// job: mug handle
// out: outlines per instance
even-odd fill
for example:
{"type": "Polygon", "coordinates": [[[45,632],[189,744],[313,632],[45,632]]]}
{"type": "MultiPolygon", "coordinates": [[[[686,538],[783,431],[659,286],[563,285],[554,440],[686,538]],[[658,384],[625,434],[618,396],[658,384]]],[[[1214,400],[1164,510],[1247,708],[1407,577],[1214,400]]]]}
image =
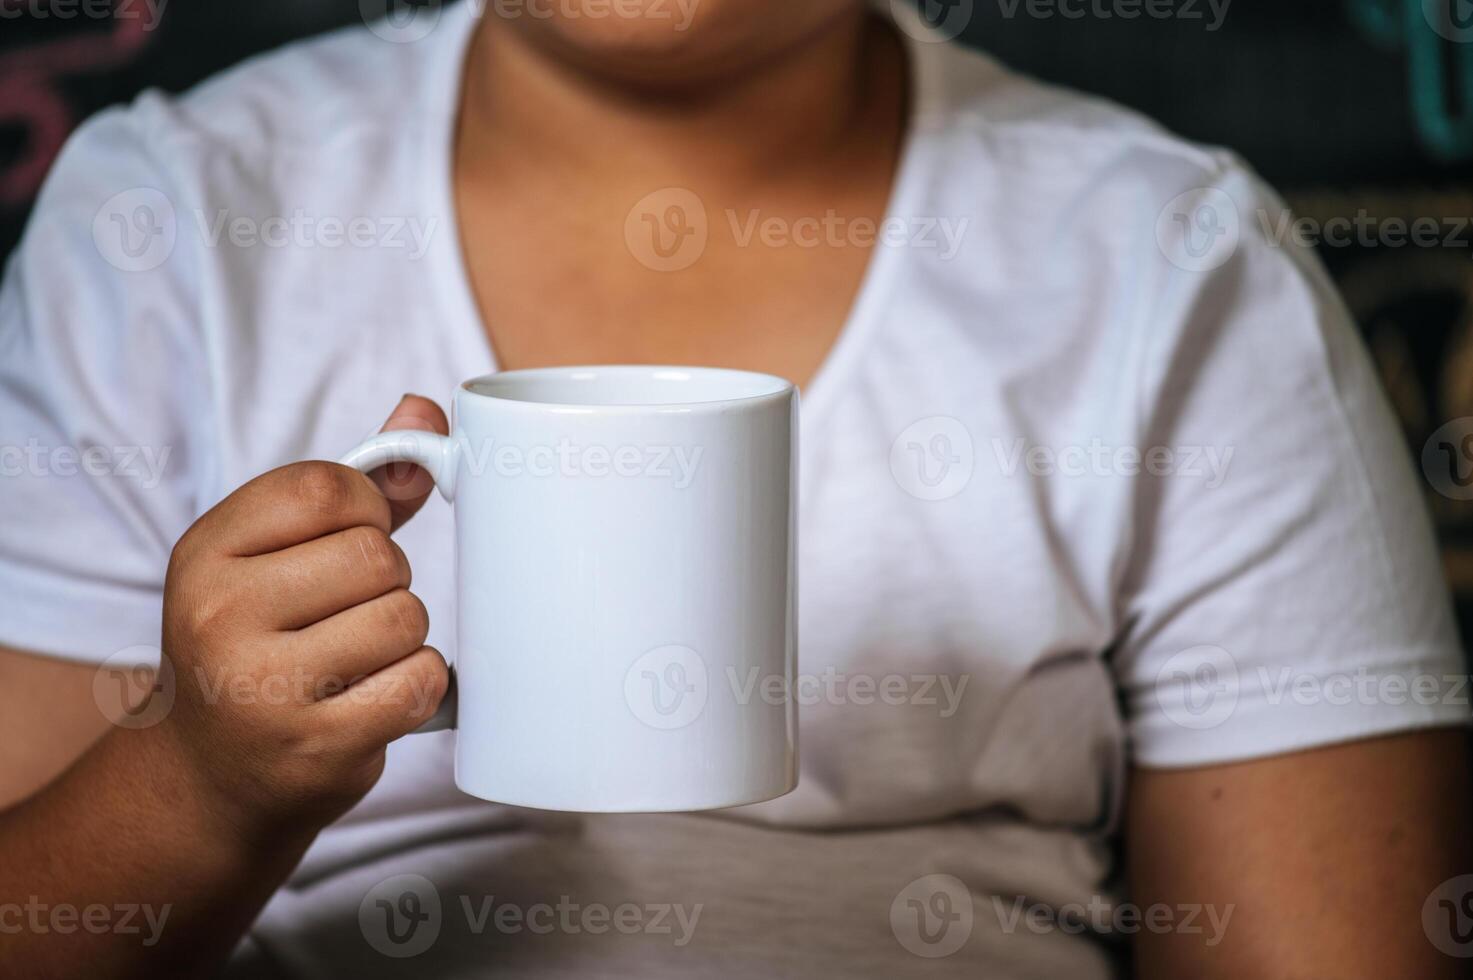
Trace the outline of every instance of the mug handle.
{"type": "Polygon", "coordinates": [[[365,473],[394,462],[410,462],[424,468],[431,476],[441,494],[447,502],[453,502],[458,451],[458,442],[450,437],[421,430],[392,430],[374,435],[340,458],[337,462],[365,473]]]}
{"type": "MultiPolygon", "coordinates": [[[[340,458],[339,463],[366,473],[388,464],[398,462],[414,463],[427,471],[432,477],[441,495],[448,502],[453,502],[458,443],[449,437],[420,430],[395,430],[380,433],[368,439],[340,458]]],[[[458,687],[454,664],[449,664],[450,682],[445,695],[435,714],[412,733],[420,733],[454,729],[457,721],[458,687]]]]}

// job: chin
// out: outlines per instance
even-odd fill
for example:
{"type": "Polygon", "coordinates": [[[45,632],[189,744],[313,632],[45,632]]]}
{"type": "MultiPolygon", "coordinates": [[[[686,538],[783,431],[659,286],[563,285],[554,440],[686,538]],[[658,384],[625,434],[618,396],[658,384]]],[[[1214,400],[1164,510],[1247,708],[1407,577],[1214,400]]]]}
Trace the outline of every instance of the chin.
{"type": "Polygon", "coordinates": [[[860,6],[859,0],[808,0],[796,6],[783,0],[488,0],[487,17],[501,15],[509,26],[584,71],[633,82],[661,83],[710,81],[771,56],[842,13],[860,6]]]}

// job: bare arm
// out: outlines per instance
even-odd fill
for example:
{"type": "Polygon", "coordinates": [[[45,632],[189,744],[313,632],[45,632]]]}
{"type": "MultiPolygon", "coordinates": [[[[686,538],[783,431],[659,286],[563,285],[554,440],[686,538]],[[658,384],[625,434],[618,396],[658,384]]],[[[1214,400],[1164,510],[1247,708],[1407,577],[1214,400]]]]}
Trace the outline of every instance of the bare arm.
{"type": "MultiPolygon", "coordinates": [[[[289,824],[272,840],[229,818],[224,808],[215,805],[211,790],[196,780],[165,725],[137,731],[112,727],[61,775],[36,794],[0,813],[0,892],[7,907],[0,908],[0,975],[39,977],[100,977],[197,976],[215,966],[228,952],[272,892],[291,870],[316,832],[311,823],[289,824]]],[[[34,729],[23,734],[24,744],[38,745],[34,729]]]]}
{"type": "MultiPolygon", "coordinates": [[[[116,978],[205,975],[222,961],[321,828],[359,799],[379,777],[386,743],[416,728],[437,706],[448,679],[439,653],[423,645],[428,625],[423,606],[408,590],[411,570],[389,533],[422,504],[429,484],[422,473],[399,473],[386,500],[387,473],[376,474],[379,489],[359,474],[327,462],[284,467],[250,482],[195,523],[174,550],[165,587],[163,646],[174,676],[173,699],[141,700],[152,683],[134,675],[128,708],[150,705],[131,726],[110,724],[106,697],[94,697],[97,670],[0,650],[0,976],[116,978]],[[243,683],[256,697],[225,696],[243,683]]],[[[395,414],[414,414],[417,428],[445,429],[445,418],[432,404],[420,400],[395,414]]]]}
{"type": "Polygon", "coordinates": [[[33,794],[67,767],[111,727],[96,703],[92,691],[95,666],[39,657],[0,647],[0,810],[33,794]]]}
{"type": "Polygon", "coordinates": [[[1424,933],[1422,911],[1428,896],[1445,880],[1472,871],[1466,735],[1460,730],[1440,730],[1363,741],[1253,762],[1176,771],[1135,770],[1128,805],[1126,839],[1133,903],[1145,910],[1153,904],[1204,906],[1196,921],[1202,932],[1140,930],[1136,938],[1137,975],[1145,980],[1174,980],[1179,977],[1218,978],[1380,980],[1391,977],[1426,980],[1467,976],[1468,961],[1444,955],[1424,933]],[[1215,946],[1206,906],[1227,921],[1215,946]]]}

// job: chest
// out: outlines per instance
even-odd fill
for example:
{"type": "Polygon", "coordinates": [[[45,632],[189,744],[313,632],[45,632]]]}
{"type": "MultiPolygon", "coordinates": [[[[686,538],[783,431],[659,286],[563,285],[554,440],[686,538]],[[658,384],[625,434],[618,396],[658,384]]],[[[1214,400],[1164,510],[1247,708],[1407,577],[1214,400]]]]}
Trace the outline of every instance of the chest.
{"type": "MultiPolygon", "coordinates": [[[[841,333],[866,276],[874,246],[870,240],[833,229],[827,236],[809,212],[823,213],[823,201],[791,202],[774,212],[755,200],[736,201],[712,192],[701,195],[682,188],[665,188],[638,200],[586,201],[580,207],[467,187],[460,194],[466,267],[488,340],[502,369],[587,363],[678,363],[736,368],[776,374],[802,384],[812,377],[841,333]]],[[[853,193],[845,205],[851,212],[878,214],[884,207],[883,187],[853,193]]]]}

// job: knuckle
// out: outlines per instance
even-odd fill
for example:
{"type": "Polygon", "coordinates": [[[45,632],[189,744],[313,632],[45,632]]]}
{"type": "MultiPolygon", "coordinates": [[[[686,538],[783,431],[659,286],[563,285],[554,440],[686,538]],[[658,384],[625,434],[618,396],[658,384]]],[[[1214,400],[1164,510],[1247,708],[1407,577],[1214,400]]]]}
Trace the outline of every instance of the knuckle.
{"type": "Polygon", "coordinates": [[[167,567],[166,577],[177,577],[191,561],[193,549],[191,538],[194,530],[191,526],[174,544],[170,552],[167,567]]]}
{"type": "Polygon", "coordinates": [[[450,684],[449,669],[442,656],[434,651],[425,657],[426,662],[421,680],[426,697],[425,702],[431,714],[448,693],[450,684]]]}
{"type": "Polygon", "coordinates": [[[173,547],[165,570],[164,587],[164,594],[166,602],[172,597],[177,595],[186,587],[185,583],[189,580],[192,561],[182,537],[173,547]]]}
{"type": "Polygon", "coordinates": [[[402,638],[416,646],[422,643],[428,632],[429,620],[427,609],[419,598],[406,589],[398,589],[384,597],[382,602],[386,628],[390,635],[402,638]]]}
{"type": "Polygon", "coordinates": [[[372,526],[359,526],[349,530],[345,546],[349,552],[349,560],[361,575],[377,586],[387,589],[397,585],[405,585],[404,574],[407,563],[400,549],[383,530],[372,526]]]}
{"type": "Polygon", "coordinates": [[[223,631],[229,619],[228,610],[225,604],[212,594],[207,593],[196,597],[192,605],[190,619],[193,633],[198,636],[205,637],[217,635],[223,631]]]}
{"type": "Polygon", "coordinates": [[[303,506],[319,513],[338,513],[349,507],[358,495],[356,483],[360,478],[358,474],[338,464],[319,461],[310,461],[298,464],[294,469],[294,497],[303,506]]]}
{"type": "Polygon", "coordinates": [[[167,574],[177,577],[183,574],[206,554],[210,535],[205,520],[201,518],[193,523],[175,542],[170,552],[167,568],[167,574]]]}
{"type": "Polygon", "coordinates": [[[217,635],[228,628],[233,621],[237,603],[234,590],[230,585],[231,577],[223,574],[202,574],[193,576],[186,590],[186,604],[188,620],[195,635],[203,637],[217,635]]]}
{"type": "Polygon", "coordinates": [[[293,739],[291,747],[293,755],[298,758],[319,760],[332,757],[342,753],[350,741],[344,733],[327,729],[305,729],[293,739]]]}

